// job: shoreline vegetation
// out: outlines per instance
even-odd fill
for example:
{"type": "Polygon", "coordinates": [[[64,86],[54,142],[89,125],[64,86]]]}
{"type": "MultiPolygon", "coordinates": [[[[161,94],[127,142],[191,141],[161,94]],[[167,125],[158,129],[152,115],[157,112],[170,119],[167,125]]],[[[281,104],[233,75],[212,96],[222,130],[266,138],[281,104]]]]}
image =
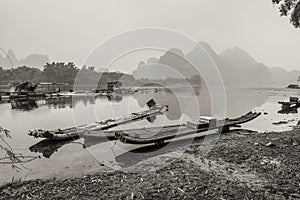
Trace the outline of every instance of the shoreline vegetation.
{"type": "Polygon", "coordinates": [[[273,132],[267,133],[259,133],[246,130],[236,130],[222,134],[219,140],[210,153],[205,158],[200,155],[200,149],[203,145],[201,139],[196,139],[183,156],[170,165],[167,166],[154,172],[135,173],[128,173],[117,171],[105,171],[74,178],[60,179],[53,179],[21,181],[12,183],[1,186],[0,193],[0,199],[121,199],[163,199],[167,198],[178,199],[300,199],[300,167],[299,163],[300,157],[300,129],[295,128],[291,131],[277,133],[273,132]]]}
{"type": "MultiPolygon", "coordinates": [[[[0,165],[10,165],[13,171],[18,172],[22,169],[26,168],[24,165],[25,163],[30,162],[40,157],[41,156],[25,156],[19,153],[15,153],[13,148],[10,145],[8,140],[12,139],[12,136],[10,135],[10,131],[0,126],[0,151],[2,154],[0,158],[0,165]]],[[[13,180],[12,183],[14,181],[14,177],[13,176],[13,180]]]]}

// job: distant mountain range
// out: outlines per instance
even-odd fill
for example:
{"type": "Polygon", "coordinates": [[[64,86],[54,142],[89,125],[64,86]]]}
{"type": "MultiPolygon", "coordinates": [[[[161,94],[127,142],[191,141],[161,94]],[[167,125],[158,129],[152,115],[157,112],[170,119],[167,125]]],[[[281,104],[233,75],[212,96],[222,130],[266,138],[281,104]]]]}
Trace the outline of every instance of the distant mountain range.
{"type": "Polygon", "coordinates": [[[268,67],[262,63],[258,62],[245,51],[237,47],[232,49],[227,49],[218,55],[210,46],[209,44],[204,42],[199,43],[205,48],[217,65],[223,77],[225,84],[234,85],[240,84],[244,86],[254,86],[252,87],[261,86],[286,86],[290,83],[294,83],[297,82],[297,78],[300,74],[300,70],[295,70],[290,72],[281,67],[268,67]]]}
{"type": "MultiPolygon", "coordinates": [[[[268,67],[262,63],[258,62],[245,51],[237,47],[235,48],[229,48],[218,54],[214,51],[208,43],[204,42],[198,43],[206,50],[218,67],[224,81],[225,85],[230,86],[259,87],[286,86],[290,84],[296,84],[299,76],[300,78],[300,70],[288,71],[281,67],[268,67]]],[[[135,79],[149,78],[147,79],[162,80],[169,78],[192,78],[194,74],[197,74],[194,69],[185,59],[194,53],[195,49],[185,55],[181,50],[173,48],[175,49],[171,49],[159,58],[153,57],[149,58],[146,62],[142,61],[139,64],[136,71],[132,72],[135,79]]],[[[0,55],[0,67],[7,69],[11,68],[11,61],[14,67],[23,66],[34,67],[42,69],[45,64],[50,61],[48,55],[32,54],[23,59],[23,58],[18,59],[12,50],[8,50],[7,55],[0,55]]]]}
{"type": "Polygon", "coordinates": [[[164,80],[168,78],[190,78],[193,74],[193,73],[189,71],[189,63],[184,59],[183,59],[185,56],[181,50],[177,49],[170,49],[170,50],[158,59],[159,58],[152,57],[147,60],[147,63],[143,62],[143,61],[139,63],[137,70],[133,72],[133,75],[135,79],[139,79],[146,78],[154,80],[164,80]]]}
{"type": "Polygon", "coordinates": [[[293,84],[297,84],[297,81],[300,81],[299,76],[300,76],[300,72],[299,70],[287,71],[281,67],[272,67],[274,68],[269,68],[269,70],[271,74],[272,80],[272,84],[277,85],[284,85],[293,84]]]}
{"type": "Polygon", "coordinates": [[[4,69],[8,69],[12,67],[12,64],[14,68],[15,67],[21,66],[34,67],[42,69],[44,65],[48,62],[49,62],[49,58],[47,55],[33,54],[30,55],[23,59],[23,58],[18,59],[13,51],[14,50],[9,49],[7,52],[7,55],[2,56],[1,54],[0,57],[0,67],[2,67],[4,69]]]}
{"type": "MultiPolygon", "coordinates": [[[[291,72],[279,67],[270,68],[263,64],[258,62],[245,51],[239,48],[226,49],[222,53],[218,54],[212,49],[208,43],[204,42],[198,43],[206,50],[218,67],[226,86],[259,87],[286,86],[291,83],[295,83],[300,75],[300,71],[295,70],[291,72]]],[[[173,71],[178,71],[185,77],[190,77],[195,73],[189,63],[186,62],[184,58],[189,57],[196,49],[184,55],[182,51],[178,49],[171,49],[159,58],[149,58],[146,64],[142,60],[133,75],[136,79],[144,78],[155,79],[163,79],[167,77],[177,78],[181,76],[173,71]],[[166,65],[170,67],[160,67],[166,65]]]]}
{"type": "Polygon", "coordinates": [[[191,65],[185,58],[185,56],[181,50],[173,48],[174,49],[171,49],[159,58],[152,57],[148,59],[146,63],[144,61],[140,62],[138,67],[136,71],[132,72],[135,79],[139,79],[146,78],[152,80],[165,80],[169,78],[178,79],[192,79],[194,75],[198,75],[197,74],[195,70],[191,65]]]}

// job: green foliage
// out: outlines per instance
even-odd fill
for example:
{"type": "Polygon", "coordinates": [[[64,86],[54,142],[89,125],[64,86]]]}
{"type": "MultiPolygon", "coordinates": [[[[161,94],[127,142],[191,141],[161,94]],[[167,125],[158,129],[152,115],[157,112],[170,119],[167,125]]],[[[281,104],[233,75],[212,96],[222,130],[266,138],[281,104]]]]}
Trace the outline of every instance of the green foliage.
{"type": "Polygon", "coordinates": [[[21,82],[28,81],[32,81],[32,82],[36,81],[36,77],[37,78],[40,76],[41,72],[39,69],[27,67],[25,66],[21,66],[21,67],[5,70],[0,67],[0,84],[3,85],[9,84],[10,82],[14,81],[23,81],[21,82]]]}
{"type": "Polygon", "coordinates": [[[119,80],[123,82],[128,82],[133,83],[135,80],[132,75],[125,74],[116,72],[105,72],[101,73],[95,71],[95,67],[87,67],[85,66],[81,69],[77,68],[72,62],[67,63],[59,62],[52,62],[45,65],[42,71],[40,69],[23,66],[11,69],[5,70],[0,67],[0,85],[7,85],[11,82],[45,82],[66,83],[73,86],[76,78],[76,85],[93,85],[96,81],[100,85],[106,85],[107,82],[119,80]]]}
{"type": "Polygon", "coordinates": [[[66,83],[73,84],[77,73],[80,69],[76,68],[74,64],[70,62],[66,64],[61,62],[56,62],[58,63],[52,62],[54,63],[47,63],[44,67],[43,71],[40,70],[40,69],[23,66],[18,67],[16,68],[5,70],[4,69],[0,67],[0,85],[6,85],[10,83],[11,82],[47,82],[66,83]]]}
{"type": "Polygon", "coordinates": [[[74,63],[70,62],[66,64],[62,62],[58,62],[56,63],[54,62],[50,64],[48,62],[44,67],[44,69],[42,73],[41,74],[40,81],[50,82],[63,83],[73,84],[76,77],[77,73],[79,69],[75,67],[74,63]]]}
{"type": "Polygon", "coordinates": [[[300,1],[298,0],[272,0],[273,4],[277,6],[279,10],[281,16],[288,16],[290,19],[290,23],[296,28],[300,28],[300,1]]]}

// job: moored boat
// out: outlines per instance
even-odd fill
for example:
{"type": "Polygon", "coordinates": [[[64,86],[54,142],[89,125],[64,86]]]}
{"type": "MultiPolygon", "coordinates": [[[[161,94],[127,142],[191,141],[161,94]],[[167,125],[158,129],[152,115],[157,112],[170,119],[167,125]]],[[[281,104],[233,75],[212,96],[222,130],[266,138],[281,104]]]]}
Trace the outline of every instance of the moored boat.
{"type": "MultiPolygon", "coordinates": [[[[184,124],[156,127],[137,129],[133,129],[118,131],[109,131],[110,127],[106,126],[102,127],[102,129],[96,128],[92,125],[88,126],[83,126],[80,128],[72,128],[61,130],[61,129],[50,131],[40,130],[30,131],[29,135],[36,137],[40,137],[45,138],[56,140],[63,140],[73,138],[77,138],[80,136],[86,137],[91,136],[95,138],[105,138],[104,142],[105,141],[112,140],[119,140],[124,143],[135,144],[143,144],[160,143],[174,138],[178,138],[198,133],[197,134],[197,137],[205,136],[207,135],[206,131],[211,130],[218,129],[221,131],[228,131],[232,127],[240,127],[240,125],[248,122],[253,120],[261,115],[261,113],[251,112],[237,118],[231,119],[227,118],[222,120],[217,120],[213,118],[207,117],[200,117],[198,120],[184,124]]],[[[151,114],[145,111],[146,116],[139,112],[139,120],[147,118],[150,116],[155,116],[159,114],[155,112],[151,114]]],[[[134,122],[130,120],[126,120],[126,123],[134,122]]],[[[122,124],[121,121],[117,122],[113,121],[119,124],[122,124]]],[[[102,122],[102,124],[106,124],[106,122],[102,122]]]]}
{"type": "Polygon", "coordinates": [[[111,128],[122,125],[145,119],[152,121],[153,117],[157,116],[162,114],[168,110],[168,105],[158,105],[153,99],[147,102],[149,109],[139,112],[134,112],[129,115],[114,119],[110,119],[103,121],[99,121],[92,123],[75,127],[65,129],[47,130],[38,129],[29,131],[28,135],[38,138],[45,138],[57,140],[61,140],[73,138],[78,137],[83,134],[87,134],[101,131],[110,129],[111,128]]]}
{"type": "Polygon", "coordinates": [[[262,114],[260,113],[250,112],[246,114],[237,118],[231,119],[216,120],[211,118],[206,122],[201,119],[197,122],[193,122],[192,126],[184,124],[183,125],[167,126],[148,129],[125,130],[116,132],[116,136],[120,141],[124,143],[137,144],[143,144],[160,143],[165,141],[170,140],[176,137],[177,138],[186,136],[198,133],[202,133],[197,135],[197,137],[204,136],[211,133],[203,133],[210,130],[219,129],[220,132],[225,131],[229,131],[229,127],[238,127],[242,124],[253,120],[262,114]],[[150,134],[154,132],[156,134],[150,134]]]}

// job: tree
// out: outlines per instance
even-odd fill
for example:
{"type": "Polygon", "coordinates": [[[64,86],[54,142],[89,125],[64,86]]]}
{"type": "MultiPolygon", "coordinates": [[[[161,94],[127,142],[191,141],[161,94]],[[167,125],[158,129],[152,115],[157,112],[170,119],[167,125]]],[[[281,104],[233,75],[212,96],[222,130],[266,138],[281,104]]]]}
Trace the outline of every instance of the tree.
{"type": "Polygon", "coordinates": [[[39,69],[23,66],[21,66],[19,67],[10,69],[6,69],[6,70],[0,67],[0,84],[4,85],[8,84],[12,81],[17,82],[31,81],[32,82],[36,81],[36,77],[37,78],[40,76],[41,72],[39,69]]]}
{"type": "Polygon", "coordinates": [[[77,73],[79,69],[75,67],[75,66],[72,62],[66,63],[68,64],[61,62],[55,62],[51,63],[47,63],[44,67],[44,69],[41,75],[42,75],[41,79],[45,81],[51,82],[62,83],[67,83],[72,85],[73,84],[76,77],[77,73]]]}
{"type": "Polygon", "coordinates": [[[22,168],[26,168],[23,164],[27,162],[29,162],[38,158],[40,157],[38,156],[25,156],[20,153],[15,153],[13,149],[10,145],[6,140],[8,139],[12,139],[11,135],[9,130],[5,129],[0,126],[0,152],[2,153],[1,156],[4,155],[4,157],[0,157],[0,165],[11,165],[12,169],[17,171],[18,172],[22,168]]]}
{"type": "Polygon", "coordinates": [[[290,23],[296,28],[300,28],[300,0],[272,0],[273,4],[276,5],[279,10],[280,14],[280,16],[288,16],[290,20],[290,23]]]}

